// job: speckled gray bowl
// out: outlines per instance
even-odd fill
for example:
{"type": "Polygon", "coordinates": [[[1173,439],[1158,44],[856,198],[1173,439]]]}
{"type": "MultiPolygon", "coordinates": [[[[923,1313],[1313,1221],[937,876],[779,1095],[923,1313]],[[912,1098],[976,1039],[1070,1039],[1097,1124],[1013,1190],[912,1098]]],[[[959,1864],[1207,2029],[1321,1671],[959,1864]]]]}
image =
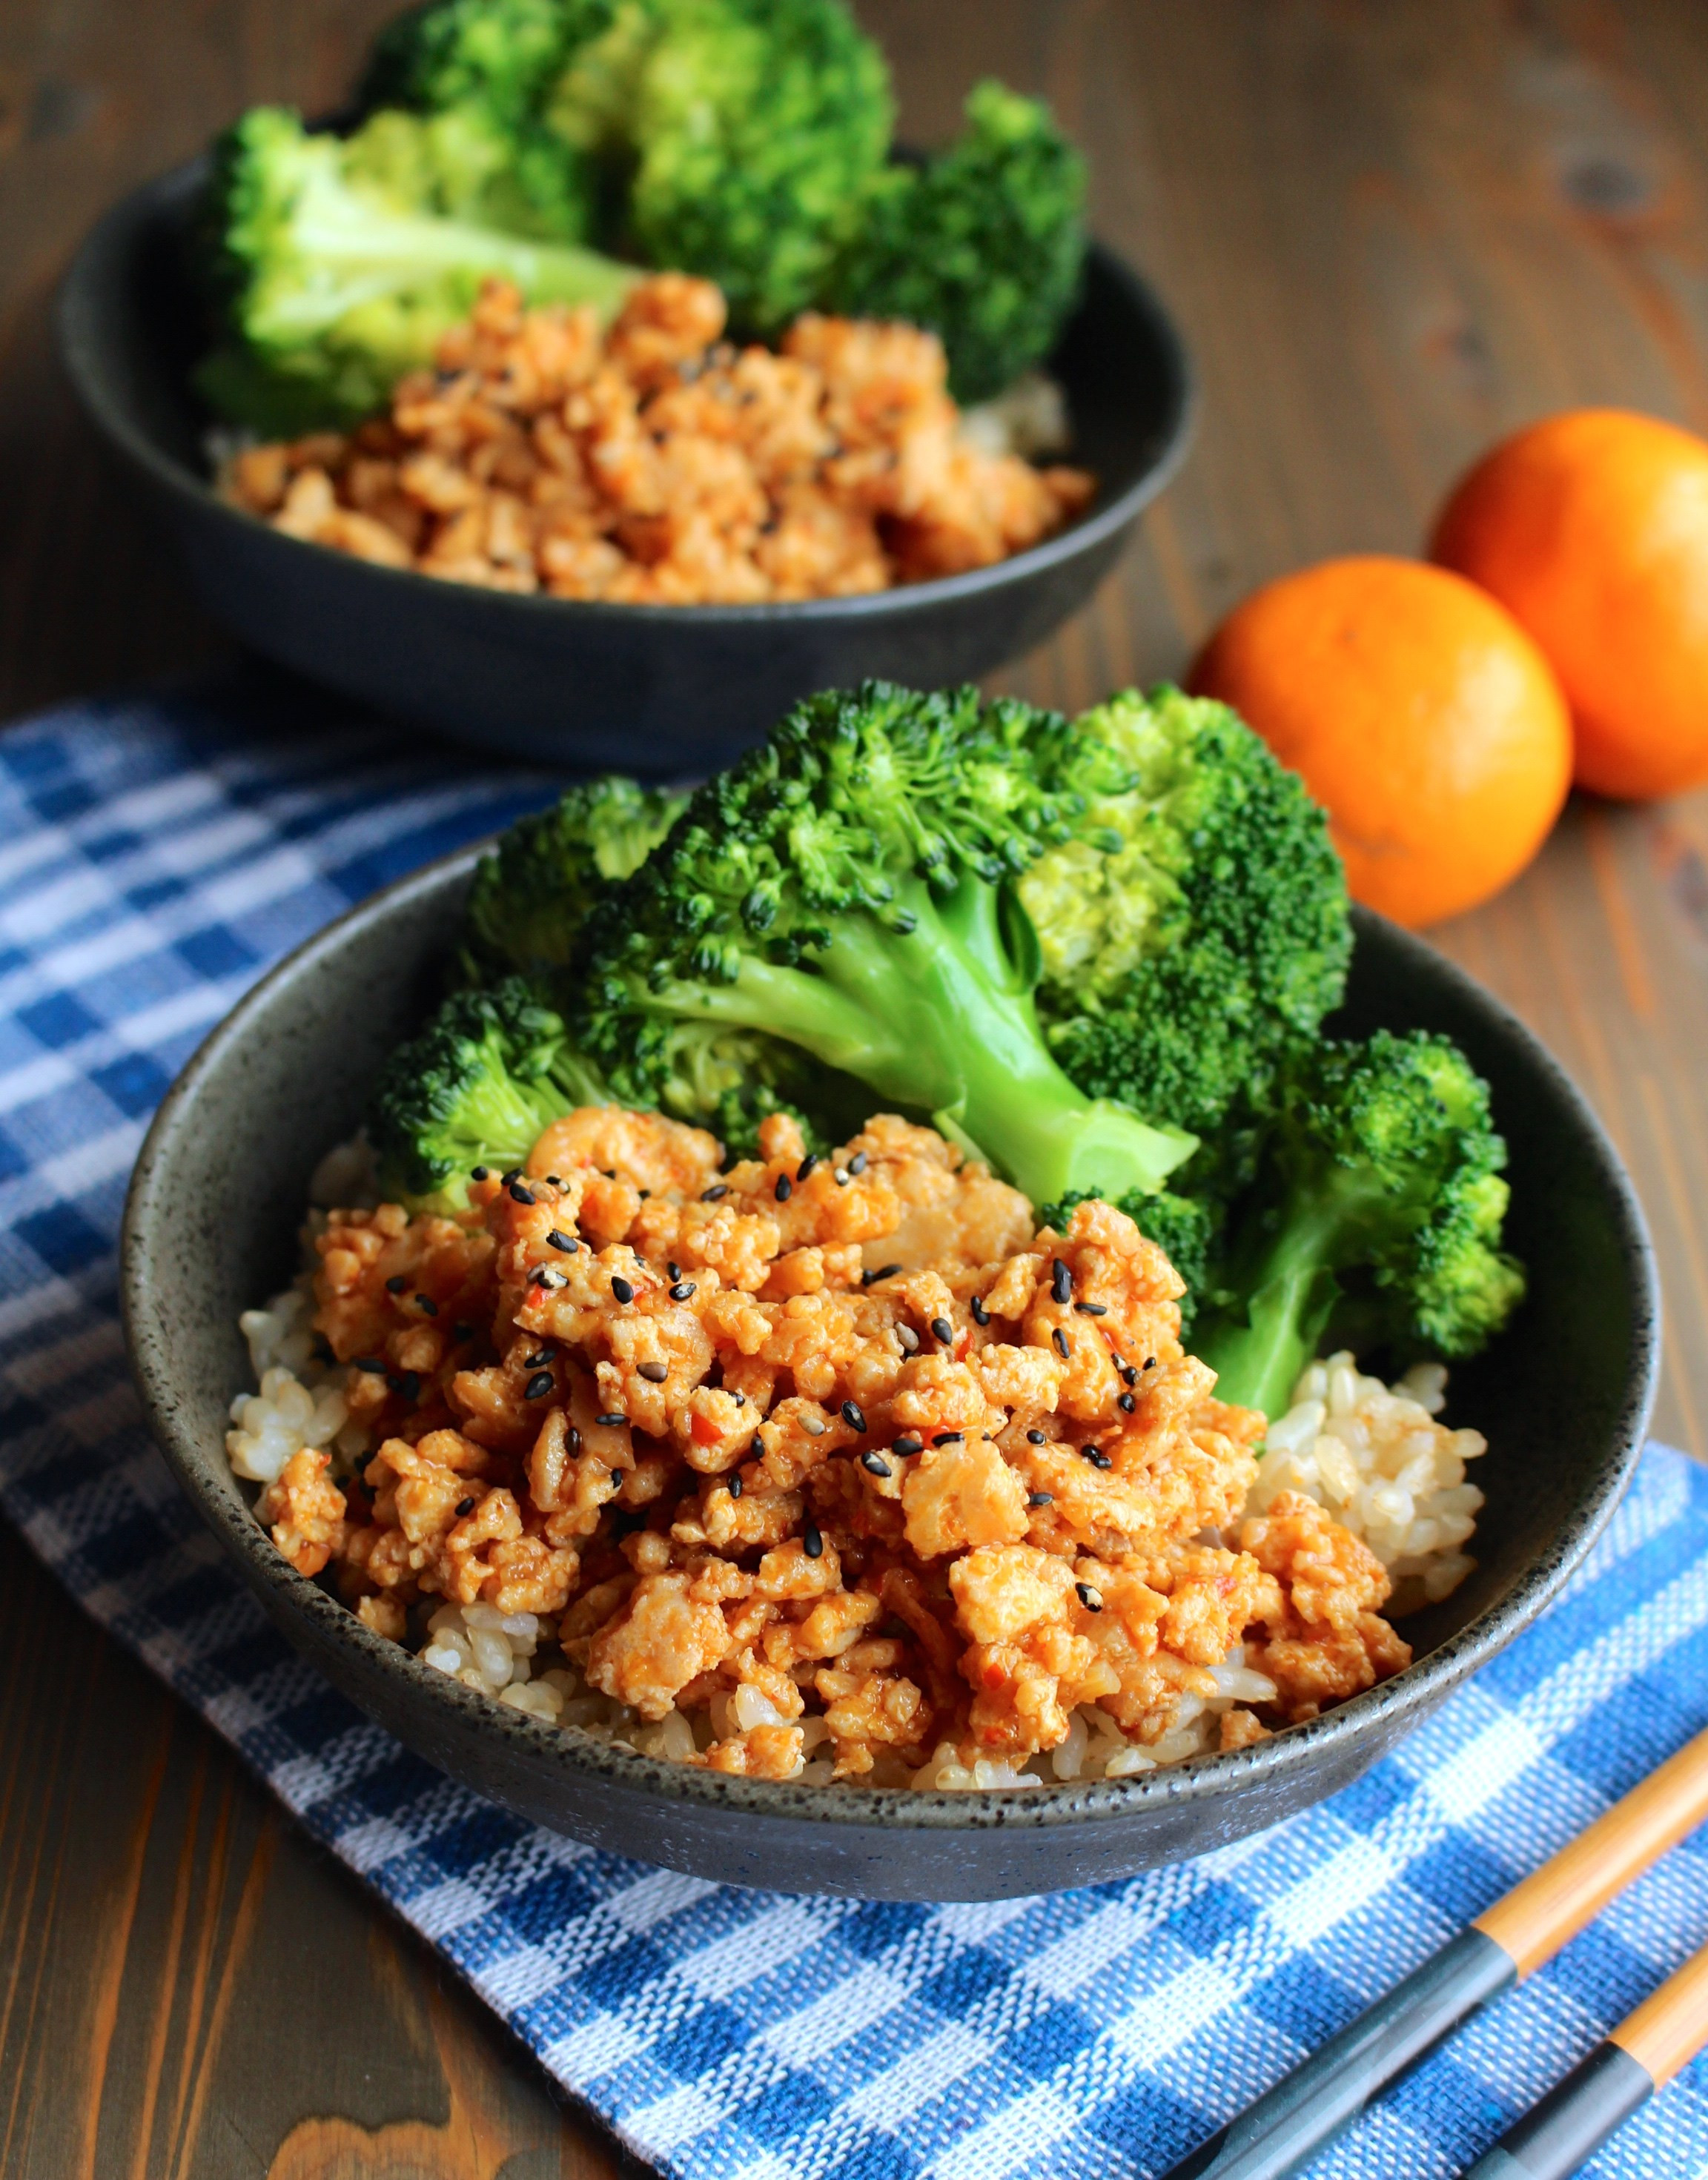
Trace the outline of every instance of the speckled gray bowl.
{"type": "Polygon", "coordinates": [[[741,1780],[647,1760],[499,1707],[366,1631],[342,1605],[287,1566],[254,1520],[223,1452],[229,1399],[250,1381],[235,1317],[289,1278],[308,1176],[323,1150],[353,1131],[377,1061],[415,1019],[455,928],[473,857],[464,852],[392,887],[333,924],[280,965],[202,1045],[162,1107],[135,1169],[123,1236],[124,1301],[130,1357],[152,1429],[183,1485],[274,1621],[345,1696],[435,1765],[522,1815],[576,1838],[718,1880],[792,1891],[922,1900],[995,1898],[1110,1880],[1204,1851],[1264,1828],[1352,1781],[1542,1610],[1600,1532],[1627,1484],[1650,1412],[1659,1343],[1653,1263],[1638,1204],[1607,1139],[1564,1074],[1520,1025],[1431,950],[1376,918],[1360,915],[1348,1022],[1440,1027],[1459,1038],[1489,1078],[1512,1150],[1512,1241],[1531,1266],[1531,1298],[1494,1353],[1455,1374],[1452,1411],[1488,1433],[1477,1571],[1447,1604],[1407,1623],[1419,1662],[1386,1686],[1252,1748],[1121,1781],[960,1796],[812,1787],[741,1780]]]}

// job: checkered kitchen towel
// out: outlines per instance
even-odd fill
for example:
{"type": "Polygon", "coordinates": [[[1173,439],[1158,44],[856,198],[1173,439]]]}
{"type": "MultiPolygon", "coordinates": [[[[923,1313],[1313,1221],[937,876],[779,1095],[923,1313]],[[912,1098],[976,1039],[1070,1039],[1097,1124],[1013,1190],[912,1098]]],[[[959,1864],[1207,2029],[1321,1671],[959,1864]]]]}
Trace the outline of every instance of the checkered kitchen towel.
{"type": "MultiPolygon", "coordinates": [[[[444,1781],[337,1699],[271,1632],[146,1442],[127,1383],[117,1318],[114,1250],[126,1176],[152,1106],[200,1038],[278,954],[376,886],[546,797],[548,781],[414,755],[299,696],[295,718],[238,724],[212,701],[180,698],[68,710],[0,735],[0,1503],[75,1594],[239,1748],[301,1819],[437,1946],[559,2077],[642,2155],[670,2175],[1111,2180],[1159,2173],[1708,1721],[1708,1474],[1657,1447],[1598,1549],[1557,1607],[1361,1783],[1264,1837],[1127,1884],[991,1906],[917,1908],[740,1892],[592,1852],[530,1828],[444,1781]]],[[[1708,1852],[1700,1840],[1674,1852],[1532,1982],[1474,2022],[1320,2161],[1335,2180],[1454,2173],[1708,1935],[1708,1852]]],[[[1604,2180],[1708,2176],[1708,2067],[1699,2062],[1619,2135],[1590,2168],[1604,2180]]]]}

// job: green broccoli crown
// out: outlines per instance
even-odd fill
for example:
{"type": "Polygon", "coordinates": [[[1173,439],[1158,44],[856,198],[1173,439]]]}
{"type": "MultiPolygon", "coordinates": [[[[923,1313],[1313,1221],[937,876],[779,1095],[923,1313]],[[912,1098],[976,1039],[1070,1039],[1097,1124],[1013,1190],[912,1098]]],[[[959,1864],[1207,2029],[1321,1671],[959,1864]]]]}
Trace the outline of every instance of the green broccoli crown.
{"type": "Polygon", "coordinates": [[[599,896],[640,866],[686,805],[686,795],[644,787],[628,777],[613,774],[571,786],[550,810],[523,818],[510,829],[477,867],[466,913],[461,966],[471,983],[515,971],[543,987],[568,970],[587,916],[599,896]]]}
{"type": "Polygon", "coordinates": [[[350,140],[306,130],[295,113],[263,107],[248,113],[219,142],[203,219],[212,238],[211,283],[223,302],[231,341],[198,379],[205,397],[234,421],[277,432],[355,419],[383,405],[398,377],[429,362],[441,335],[467,316],[487,276],[510,278],[528,300],[587,303],[614,313],[637,274],[574,245],[546,243],[441,212],[449,195],[468,187],[477,133],[460,125],[449,134],[400,114],[377,114],[350,140]]]}
{"type": "Polygon", "coordinates": [[[1363,1349],[1378,1346],[1398,1355],[1432,1351],[1456,1358],[1477,1352],[1505,1323],[1524,1292],[1523,1268],[1500,1245],[1507,1197],[1504,1142],[1493,1126],[1487,1087],[1452,1040],[1429,1032],[1377,1032],[1364,1044],[1325,1042],[1285,1083],[1259,1187],[1242,1211],[1228,1259],[1239,1301],[1201,1339],[1202,1353],[1220,1375],[1222,1396],[1277,1414],[1287,1407],[1293,1382],[1331,1324],[1363,1349]]]}
{"type": "Polygon", "coordinates": [[[938,333],[948,353],[952,391],[965,404],[994,397],[1050,354],[1078,296],[1086,250],[1084,160],[1058,129],[1047,107],[987,80],[969,94],[962,133],[923,166],[888,168],[870,185],[864,215],[835,271],[832,290],[837,306],[851,315],[904,319],[938,333]]]}
{"type": "Polygon", "coordinates": [[[383,1182],[411,1203],[455,1206],[466,1199],[467,1176],[477,1164],[503,1170],[522,1164],[539,1137],[553,1120],[580,1104],[605,1102],[606,1089],[597,1071],[571,1049],[562,1017],[542,1004],[521,979],[509,979],[490,990],[459,992],[446,1000],[422,1032],[391,1055],[377,1085],[369,1123],[383,1182]]]}
{"type": "Polygon", "coordinates": [[[616,13],[613,0],[430,0],[387,24],[375,41],[359,95],[364,110],[395,104],[432,113],[464,105],[478,106],[507,128],[516,128],[536,116],[577,47],[607,31],[616,13]]]}
{"type": "Polygon", "coordinates": [[[1093,797],[1081,834],[1042,857],[1019,884],[1044,954],[1039,1001],[1053,1051],[1081,1087],[1206,1135],[1245,1109],[1263,1109],[1277,1069],[1290,1052],[1307,1048],[1342,993],[1353,942],[1344,878],[1321,812],[1299,780],[1228,707],[1163,686],[1146,698],[1129,691],[1083,716],[1078,726],[1117,758],[1128,784],[1093,797]]]}
{"type": "MultiPolygon", "coordinates": [[[[630,239],[644,261],[699,274],[721,285],[736,324],[771,333],[816,300],[868,181],[887,155],[894,114],[883,52],[859,30],[842,0],[653,0],[654,36],[633,72],[627,150],[633,166],[625,216],[630,239]]],[[[576,127],[561,99],[555,110],[561,127],[576,127]]],[[[597,126],[609,135],[613,121],[606,115],[597,126]]]]}
{"type": "MultiPolygon", "coordinates": [[[[602,969],[625,974],[638,966],[654,988],[675,976],[729,983],[751,956],[794,966],[833,944],[829,917],[857,910],[906,918],[897,904],[912,881],[945,892],[969,874],[994,885],[1024,869],[1050,842],[1067,839],[1084,807],[1083,784],[1060,784],[1072,735],[1066,720],[1009,699],[986,707],[973,687],[928,694],[873,681],[853,691],[830,691],[804,700],[763,745],[697,791],[675,834],[638,874],[609,932],[595,922],[602,969]]],[[[1117,778],[1118,766],[1093,746],[1093,778],[1117,778]]]]}
{"type": "Polygon", "coordinates": [[[1032,997],[1040,956],[1011,881],[1050,845],[1071,838],[1093,793],[1112,790],[1126,775],[1116,754],[1061,718],[1008,699],[985,706],[972,688],[925,694],[877,682],[808,699],[736,767],[708,784],[634,878],[597,907],[587,922],[589,977],[578,1032],[603,1065],[614,1070],[635,1045],[637,1014],[764,1032],[909,1109],[925,1112],[1039,1200],[1077,1185],[1150,1191],[1193,1147],[1193,1138],[1077,1091],[1048,1054],[1032,997]]]}
{"type": "Polygon", "coordinates": [[[1275,1165],[1292,1182],[1293,1196],[1334,1204],[1339,1213],[1341,1271],[1366,1264],[1391,1336],[1456,1357],[1475,1353],[1504,1323],[1524,1291],[1522,1269],[1499,1245],[1509,1193],[1504,1177],[1506,1144],[1492,1124],[1487,1087],[1451,1039],[1433,1034],[1378,1032],[1364,1046],[1326,1043],[1310,1080],[1289,1100],[1274,1148],[1275,1165]]]}

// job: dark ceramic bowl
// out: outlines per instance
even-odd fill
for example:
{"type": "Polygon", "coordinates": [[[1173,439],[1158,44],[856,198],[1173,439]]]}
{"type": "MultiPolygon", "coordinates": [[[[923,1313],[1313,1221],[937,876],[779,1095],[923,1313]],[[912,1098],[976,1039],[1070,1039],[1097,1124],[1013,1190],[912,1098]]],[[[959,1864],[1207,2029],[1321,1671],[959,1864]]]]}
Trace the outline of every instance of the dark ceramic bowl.
{"type": "Polygon", "coordinates": [[[972,679],[1039,642],[1087,599],[1185,453],[1192,404],[1187,364],[1176,333],[1146,284],[1106,250],[1093,248],[1083,300],[1052,361],[1075,420],[1074,460],[1096,471],[1100,491],[1088,515],[1058,537],[991,568],[866,597],[745,607],[635,607],[497,593],[374,565],[286,536],[223,503],[211,488],[201,441],[206,419],[189,388],[204,319],[182,270],[185,224],[207,169],[198,159],[135,191],[102,217],[75,257],[58,298],[59,350],[74,386],[94,422],[166,516],[209,609],[256,650],[317,681],[460,740],[521,752],[536,761],[676,775],[714,770],[762,734],[802,695],[877,674],[927,687],[972,679]]]}
{"type": "Polygon", "coordinates": [[[1491,1354],[1454,1372],[1451,1411],[1487,1433],[1476,1571],[1450,1600],[1405,1623],[1419,1661],[1386,1686],[1250,1748],[1118,1781],[956,1795],[756,1782],[649,1760],[502,1708],[365,1630],[349,1610],[289,1567],[255,1521],[223,1450],[232,1395],[251,1382],[236,1316],[288,1280],[310,1173],[325,1149],[353,1133],[377,1063],[416,1019],[456,932],[474,852],[463,851],[379,894],[299,949],[249,995],[195,1055],[159,1111],[135,1169],[123,1234],[123,1291],[130,1357],[151,1427],[181,1483],[276,1623],[348,1698],[439,1768],[522,1815],[571,1836],[715,1880],[774,1888],[914,1899],[996,1898],[1109,1880],[1207,1850],[1267,1826],[1353,1781],[1543,1610],[1606,1522],[1627,1483],[1650,1411],[1658,1348],[1658,1298],[1643,1217],[1612,1146],[1568,1077],[1522,1026],[1443,958],[1381,919],[1359,912],[1347,1026],[1438,1028],[1457,1037],[1489,1079],[1512,1152],[1512,1241],[1531,1267],[1530,1299],[1491,1354]]]}

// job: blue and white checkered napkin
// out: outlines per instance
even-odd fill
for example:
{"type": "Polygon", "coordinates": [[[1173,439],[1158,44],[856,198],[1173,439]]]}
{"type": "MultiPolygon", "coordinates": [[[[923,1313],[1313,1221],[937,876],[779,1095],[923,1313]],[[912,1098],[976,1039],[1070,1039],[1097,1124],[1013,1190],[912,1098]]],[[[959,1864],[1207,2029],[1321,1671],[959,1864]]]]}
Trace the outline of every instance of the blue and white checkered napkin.
{"type": "MultiPolygon", "coordinates": [[[[349,1709],[271,1632],[146,1441],[127,1381],[117,1317],[114,1249],[126,1177],[152,1106],[196,1042],[278,954],[378,884],[546,798],[548,781],[414,755],[345,720],[234,718],[214,702],[179,699],[68,710],[0,735],[0,1504],[76,1595],[233,1742],[306,1825],[439,1948],[565,2084],[664,2172],[702,2177],[1101,2180],[1159,2173],[1708,1721],[1708,1473],[1656,1447],[1601,1544],[1557,1607],[1361,1783],[1262,1838],[1127,1884],[990,1906],[916,1908],[739,1892],[598,1853],[530,1828],[445,1781],[349,1709]]],[[[1471,2024],[1320,2161],[1324,2178],[1454,2173],[1708,1935],[1708,1852],[1700,1838],[1674,1852],[1547,1968],[1471,2024]]],[[[1605,2180],[1708,2176],[1708,2065],[1700,2061],[1605,2150],[1590,2170],[1605,2180]]]]}

